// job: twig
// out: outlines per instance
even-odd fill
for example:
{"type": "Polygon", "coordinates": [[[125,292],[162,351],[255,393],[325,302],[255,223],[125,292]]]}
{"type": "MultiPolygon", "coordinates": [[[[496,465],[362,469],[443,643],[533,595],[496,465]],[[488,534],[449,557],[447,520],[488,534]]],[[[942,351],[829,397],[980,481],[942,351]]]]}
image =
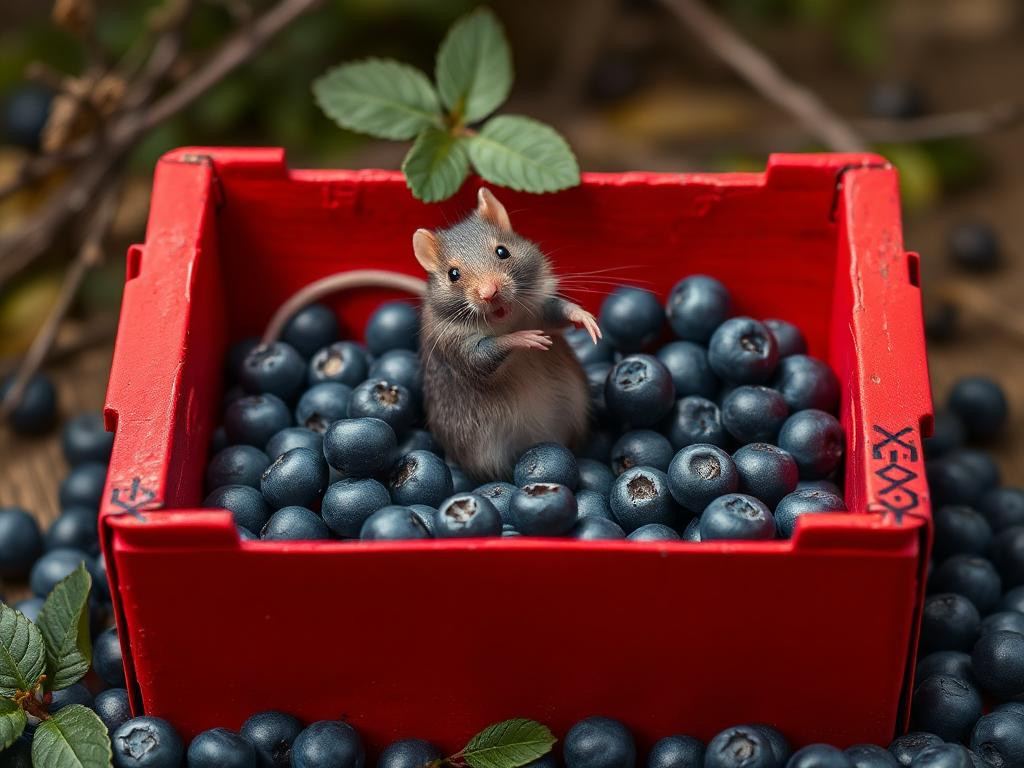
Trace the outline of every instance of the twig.
{"type": "Polygon", "coordinates": [[[901,143],[974,136],[992,133],[1016,125],[1024,116],[1024,111],[1019,103],[1000,103],[984,109],[945,113],[904,120],[861,119],[855,123],[862,134],[871,141],[901,143]]]}
{"type": "Polygon", "coordinates": [[[954,305],[980,318],[989,324],[1003,331],[1019,342],[1024,343],[1024,316],[1013,307],[1005,305],[993,298],[991,294],[972,284],[961,281],[940,287],[936,292],[939,297],[949,301],[954,305]]]}
{"type": "Polygon", "coordinates": [[[57,298],[43,324],[33,340],[14,377],[13,381],[0,405],[0,414],[6,415],[18,405],[29,380],[37,372],[53,346],[62,323],[70,310],[75,297],[85,277],[91,268],[102,260],[102,246],[117,208],[120,186],[119,182],[109,185],[90,219],[78,254],[68,270],[57,298]]]}
{"type": "MultiPolygon", "coordinates": [[[[97,319],[91,320],[75,330],[71,338],[66,339],[58,338],[43,360],[44,365],[58,362],[74,356],[86,350],[101,344],[112,342],[117,328],[117,315],[104,315],[97,319]]],[[[5,357],[0,360],[0,378],[5,378],[20,367],[20,359],[5,357]]]]}
{"type": "Polygon", "coordinates": [[[709,10],[698,0],[661,0],[664,5],[720,58],[768,99],[793,116],[815,136],[834,151],[845,152],[866,152],[867,144],[843,118],[829,108],[814,92],[790,79],[779,70],[771,60],[736,33],[724,20],[709,10]]]}

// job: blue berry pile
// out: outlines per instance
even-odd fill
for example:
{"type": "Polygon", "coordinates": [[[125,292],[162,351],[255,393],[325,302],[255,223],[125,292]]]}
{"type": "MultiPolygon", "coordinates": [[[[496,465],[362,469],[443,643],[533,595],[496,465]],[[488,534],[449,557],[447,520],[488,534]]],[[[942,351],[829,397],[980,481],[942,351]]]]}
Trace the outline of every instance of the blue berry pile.
{"type": "Polygon", "coordinates": [[[837,417],[839,381],[826,363],[809,355],[800,329],[782,320],[734,316],[729,291],[714,278],[695,274],[675,285],[664,308],[650,292],[622,286],[606,298],[599,316],[604,338],[596,345],[582,328],[565,334],[584,369],[591,391],[591,435],[586,445],[537,444],[520,455],[513,477],[487,478],[482,486],[446,459],[424,423],[422,375],[417,349],[418,317],[412,306],[402,302],[385,303],[371,316],[365,330],[366,345],[340,340],[336,317],[323,305],[311,305],[293,317],[278,342],[262,346],[250,338],[232,347],[228,357],[223,426],[216,431],[206,475],[206,506],[230,509],[245,539],[414,539],[501,536],[566,536],[581,539],[680,540],[767,539],[791,537],[801,515],[846,510],[838,485],[846,438],[837,417]]]}

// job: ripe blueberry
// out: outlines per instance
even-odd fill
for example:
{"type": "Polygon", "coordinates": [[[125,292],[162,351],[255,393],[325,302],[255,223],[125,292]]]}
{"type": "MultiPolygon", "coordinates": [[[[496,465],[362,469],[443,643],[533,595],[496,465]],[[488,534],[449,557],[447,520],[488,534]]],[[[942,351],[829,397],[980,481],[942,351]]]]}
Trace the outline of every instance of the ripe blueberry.
{"type": "Polygon", "coordinates": [[[585,367],[595,363],[612,363],[614,356],[614,348],[607,338],[603,337],[598,339],[597,343],[593,342],[587,330],[582,328],[573,328],[564,333],[565,338],[580,364],[585,367]]]}
{"type": "Polygon", "coordinates": [[[842,498],[842,491],[836,483],[829,480],[802,480],[797,483],[796,490],[813,490],[826,491],[842,498]]]}
{"type": "Polygon", "coordinates": [[[247,355],[242,364],[239,379],[243,389],[252,394],[272,394],[290,403],[299,394],[306,379],[306,363],[300,354],[289,344],[279,341],[268,345],[261,345],[255,348],[247,355]]]}
{"type": "Polygon", "coordinates": [[[51,714],[72,705],[78,704],[92,709],[94,705],[94,699],[88,688],[83,683],[79,682],[67,687],[53,692],[49,710],[51,714]]]}
{"type": "Polygon", "coordinates": [[[727,729],[719,733],[709,742],[705,753],[704,768],[777,768],[777,762],[769,740],[764,731],[756,726],[735,726],[727,729]]]}
{"type": "Polygon", "coordinates": [[[707,398],[716,397],[720,384],[708,361],[707,349],[702,345],[688,341],[676,341],[663,346],[657,353],[658,358],[670,372],[674,383],[676,397],[695,395],[707,398]]]}
{"type": "Polygon", "coordinates": [[[281,333],[281,340],[291,345],[303,358],[308,358],[320,349],[334,342],[338,337],[339,331],[337,318],[332,310],[321,304],[315,303],[306,306],[290,318],[281,333]]]}
{"type": "Polygon", "coordinates": [[[102,497],[107,473],[107,466],[101,463],[90,462],[73,467],[61,483],[59,490],[59,500],[61,508],[65,508],[77,506],[86,507],[98,511],[102,497]]]}
{"type": "MultiPolygon", "coordinates": [[[[994,537],[991,554],[992,562],[1002,578],[1002,584],[1008,587],[1014,587],[1024,584],[1024,526],[1014,526],[1003,530],[994,537]]],[[[984,610],[980,605],[978,610],[984,610]]]]}
{"type": "Polygon", "coordinates": [[[380,419],[388,423],[398,436],[403,436],[412,426],[418,415],[415,399],[409,389],[401,385],[382,379],[369,379],[355,388],[349,401],[348,414],[349,418],[368,417],[380,419]]]}
{"type": "Polygon", "coordinates": [[[193,739],[187,751],[187,763],[189,768],[250,768],[256,764],[256,752],[253,745],[237,733],[224,728],[215,728],[200,733],[193,739]]]}
{"type": "Polygon", "coordinates": [[[365,337],[368,350],[375,355],[381,355],[391,350],[400,349],[415,351],[418,347],[419,325],[419,317],[416,309],[407,302],[399,301],[392,301],[380,305],[369,318],[365,330],[365,337]]]}
{"type": "Polygon", "coordinates": [[[724,321],[714,332],[709,343],[709,362],[716,375],[725,382],[736,384],[754,384],[768,382],[774,373],[779,359],[778,346],[770,331],[761,323],[749,317],[738,317],[724,321]]]}
{"type": "Polygon", "coordinates": [[[978,440],[990,440],[1001,432],[1007,420],[1008,408],[1006,396],[999,384],[990,378],[978,376],[960,378],[953,386],[949,396],[948,405],[949,410],[958,416],[971,438],[978,440]]]}
{"type": "Polygon", "coordinates": [[[674,384],[667,368],[654,356],[637,354],[626,357],[617,363],[608,376],[605,386],[605,399],[609,412],[619,420],[634,427],[649,427],[657,424],[671,411],[674,401],[674,384]]]}
{"type": "Polygon", "coordinates": [[[613,347],[625,353],[638,352],[654,343],[660,335],[665,315],[656,297],[648,291],[630,287],[619,287],[604,300],[600,312],[600,325],[604,335],[613,347]]]}
{"type": "Polygon", "coordinates": [[[488,499],[471,493],[461,493],[450,497],[441,504],[434,516],[433,534],[437,538],[465,538],[499,536],[502,530],[502,521],[500,513],[488,499]]]}
{"type": "Polygon", "coordinates": [[[632,467],[644,466],[653,467],[662,471],[666,471],[674,453],[671,443],[665,436],[652,430],[633,430],[622,435],[613,447],[611,465],[616,477],[632,467]]]}
{"type": "Polygon", "coordinates": [[[972,667],[979,683],[984,690],[1001,700],[1014,699],[1024,695],[1024,635],[1010,631],[997,631],[984,634],[977,640],[972,652],[972,667]]]}
{"type": "Polygon", "coordinates": [[[29,577],[29,585],[36,596],[44,598],[48,595],[55,585],[73,572],[80,564],[89,560],[88,554],[80,550],[66,549],[55,549],[44,554],[32,566],[29,577]]]}
{"type": "Polygon", "coordinates": [[[453,493],[470,493],[474,488],[475,484],[467,474],[458,466],[449,463],[449,469],[451,473],[453,484],[453,493]]]}
{"type": "Polygon", "coordinates": [[[611,449],[614,443],[614,437],[606,431],[600,430],[592,430],[580,454],[581,457],[591,459],[606,464],[610,461],[611,449]]]}
{"type": "Polygon", "coordinates": [[[242,736],[254,745],[261,768],[289,768],[291,761],[291,751],[292,745],[302,729],[299,720],[290,714],[272,710],[254,714],[245,721],[239,731],[242,736]]]}
{"type": "Polygon", "coordinates": [[[733,539],[761,540],[774,538],[776,534],[775,522],[771,512],[761,501],[749,495],[733,493],[719,497],[710,503],[701,515],[700,532],[702,541],[733,539]]]}
{"type": "Polygon", "coordinates": [[[965,221],[956,225],[949,234],[947,247],[950,259],[958,266],[966,270],[982,272],[991,270],[997,267],[1001,260],[1001,250],[998,237],[989,224],[978,221],[965,221]]]}
{"type": "Polygon", "coordinates": [[[807,514],[841,512],[847,509],[845,503],[842,498],[827,491],[811,490],[797,490],[783,497],[778,503],[775,509],[775,518],[779,537],[784,538],[791,538],[795,530],[796,523],[800,516],[807,514]]]}
{"type": "Polygon", "coordinates": [[[514,484],[520,487],[533,483],[561,484],[574,491],[579,482],[579,474],[576,459],[570,450],[563,445],[553,442],[537,443],[528,449],[519,457],[514,470],[514,484]]]}
{"type": "Polygon", "coordinates": [[[340,420],[331,425],[324,436],[323,453],[330,466],[339,471],[343,475],[351,477],[366,477],[377,474],[388,468],[396,451],[397,442],[395,432],[388,423],[376,418],[352,418],[340,420]]]}
{"type": "Polygon", "coordinates": [[[778,347],[780,360],[793,355],[801,355],[806,354],[807,350],[806,342],[802,333],[796,325],[784,320],[771,318],[762,321],[774,338],[778,347]]]}
{"type": "Polygon", "coordinates": [[[115,768],[179,768],[184,758],[184,746],[181,739],[170,724],[161,718],[143,716],[129,720],[116,729],[111,738],[113,754],[113,764],[115,768]]]}
{"type": "Polygon", "coordinates": [[[109,734],[113,732],[131,717],[130,703],[126,689],[122,688],[109,688],[96,695],[93,704],[93,708],[106,727],[109,734]]]}
{"type": "Polygon", "coordinates": [[[365,757],[363,742],[357,731],[348,724],[340,721],[317,721],[306,727],[294,741],[291,758],[293,768],[363,768],[365,757]]]}
{"type": "Polygon", "coordinates": [[[955,554],[965,554],[982,555],[988,552],[992,541],[992,529],[987,520],[972,508],[960,505],[939,507],[933,514],[934,530],[933,559],[938,563],[955,554]]]}
{"type": "Polygon", "coordinates": [[[388,540],[421,539],[431,538],[431,533],[427,527],[413,510],[405,506],[391,505],[382,508],[373,513],[365,522],[361,528],[359,537],[364,540],[388,540]]]}
{"type": "Polygon", "coordinates": [[[21,579],[25,577],[42,552],[43,540],[38,524],[34,518],[19,507],[0,507],[0,577],[7,579],[21,579]]]}
{"type": "Polygon", "coordinates": [[[697,543],[701,542],[700,529],[701,515],[696,515],[686,525],[681,535],[681,540],[688,542],[693,542],[697,543]]]}
{"type": "Polygon", "coordinates": [[[979,555],[953,555],[932,571],[928,589],[934,592],[949,592],[962,595],[970,600],[983,616],[996,607],[1002,593],[1002,585],[999,575],[991,562],[979,555]]]}
{"type": "Polygon", "coordinates": [[[674,448],[679,449],[695,444],[710,444],[724,448],[729,442],[729,437],[722,422],[720,408],[713,402],[700,396],[686,396],[677,401],[667,422],[667,434],[674,448]]]}
{"type": "Polygon", "coordinates": [[[812,409],[834,412],[838,404],[839,392],[839,382],[834,372],[824,361],[806,355],[798,354],[781,359],[772,385],[778,390],[785,402],[792,411],[812,409]]]}
{"type": "Polygon", "coordinates": [[[978,691],[967,681],[946,674],[935,674],[917,683],[913,696],[911,712],[914,727],[925,732],[933,733],[948,741],[963,741],[982,712],[982,700],[978,691]]]}
{"type": "Polygon", "coordinates": [[[318,540],[330,538],[330,533],[327,525],[321,517],[307,508],[300,506],[285,506],[273,513],[261,531],[260,538],[264,540],[318,540]]]}
{"type": "Polygon", "coordinates": [[[729,292],[722,283],[714,278],[704,275],[690,275],[676,283],[668,297],[665,311],[668,322],[675,335],[681,339],[701,343],[707,343],[715,329],[726,320],[731,312],[732,304],[729,292]]]}
{"type": "Polygon", "coordinates": [[[369,365],[365,349],[352,342],[343,341],[331,344],[317,351],[310,359],[307,374],[307,379],[310,385],[330,381],[354,387],[367,378],[369,365]]]}
{"type": "Polygon", "coordinates": [[[258,534],[269,518],[271,511],[260,491],[248,486],[230,485],[215,489],[206,497],[203,503],[203,507],[224,508],[231,512],[235,523],[254,534],[258,534]]]}
{"type": "Polygon", "coordinates": [[[563,755],[566,768],[633,768],[636,761],[636,747],[631,733],[620,721],[604,717],[590,717],[576,723],[566,734],[563,746],[563,755]]]}
{"type": "Polygon", "coordinates": [[[626,538],[631,541],[676,541],[680,540],[680,535],[676,530],[668,526],[657,523],[652,523],[641,526],[630,533],[626,538]]]}
{"type": "Polygon", "coordinates": [[[591,516],[604,518],[610,520],[615,520],[609,502],[609,497],[594,491],[584,490],[576,492],[576,498],[579,518],[587,517],[591,516]]]}
{"type": "Polygon", "coordinates": [[[87,412],[71,418],[64,426],[61,435],[61,444],[64,457],[71,466],[89,462],[107,463],[110,459],[114,434],[105,430],[102,414],[98,412],[87,412]]]}
{"type": "Polygon", "coordinates": [[[786,764],[786,768],[854,768],[851,760],[845,753],[833,746],[819,743],[806,746],[795,752],[786,764]]]}
{"type": "Polygon", "coordinates": [[[930,747],[945,744],[941,738],[933,734],[922,732],[911,732],[896,738],[889,746],[889,751],[903,768],[908,768],[915,756],[922,751],[930,747]]]}
{"type": "Polygon", "coordinates": [[[856,744],[846,749],[845,753],[856,768],[898,768],[899,764],[890,752],[884,748],[873,744],[856,744]]]}
{"type": "Polygon", "coordinates": [[[980,625],[980,617],[976,608],[966,597],[951,593],[942,593],[925,598],[921,628],[920,651],[923,655],[938,650],[955,650],[968,651],[972,648],[977,637],[980,625]]]}
{"type": "Polygon", "coordinates": [[[734,388],[724,397],[721,408],[721,417],[723,426],[739,443],[762,442],[774,442],[789,413],[789,409],[781,394],[775,390],[762,386],[745,385],[734,388]]]}
{"type": "Polygon", "coordinates": [[[875,117],[891,120],[903,120],[922,116],[927,111],[927,100],[921,87],[914,83],[903,81],[881,81],[872,85],[868,93],[867,104],[868,112],[875,117]]]}
{"type": "Polygon", "coordinates": [[[441,458],[434,454],[424,451],[413,451],[398,460],[390,471],[388,488],[393,502],[399,505],[424,504],[436,508],[447,498],[453,494],[453,481],[450,469],[441,458]]]}
{"type": "Polygon", "coordinates": [[[3,104],[3,116],[0,122],[0,133],[5,139],[4,143],[9,143],[33,152],[38,150],[43,137],[44,130],[50,114],[55,92],[48,87],[34,83],[20,83],[7,91],[3,104]]]}
{"type": "Polygon", "coordinates": [[[973,764],[969,751],[959,744],[947,743],[926,748],[917,754],[911,762],[912,768],[972,768],[973,764]]]}
{"type": "Polygon", "coordinates": [[[577,459],[579,477],[578,490],[589,490],[607,496],[616,476],[605,463],[589,458],[577,459]]]}
{"type": "Polygon", "coordinates": [[[366,520],[375,512],[391,503],[390,495],[385,487],[378,481],[370,478],[346,478],[330,485],[325,493],[321,507],[321,513],[324,521],[334,533],[343,538],[356,538],[366,520]]]}
{"type": "Polygon", "coordinates": [[[19,601],[13,605],[14,609],[19,611],[24,614],[26,618],[35,623],[42,608],[44,603],[43,598],[33,596],[19,601]]]}
{"type": "Polygon", "coordinates": [[[584,371],[587,382],[590,405],[590,421],[595,424],[601,424],[611,421],[605,395],[607,382],[613,367],[612,363],[598,362],[585,366],[584,371]]]}
{"type": "Polygon", "coordinates": [[[661,739],[652,747],[648,757],[647,768],[703,768],[704,762],[705,746],[699,739],[686,735],[672,735],[661,739]]]}
{"type": "Polygon", "coordinates": [[[317,453],[321,453],[323,449],[324,435],[304,427],[287,427],[274,434],[266,444],[265,453],[269,462],[274,460],[289,450],[300,447],[309,449],[317,453]]]}
{"type": "Polygon", "coordinates": [[[524,535],[533,536],[559,536],[567,534],[572,528],[578,517],[577,502],[570,489],[564,485],[548,483],[531,483],[517,490],[512,496],[510,504],[510,516],[516,530],[524,535]]]}
{"type": "Polygon", "coordinates": [[[983,618],[979,630],[981,635],[997,631],[1011,631],[1020,634],[1024,634],[1024,614],[1016,611],[998,611],[1000,612],[991,613],[983,618]]]}
{"type": "Polygon", "coordinates": [[[997,610],[1013,610],[1024,613],[1024,585],[1009,589],[1003,596],[997,610]]]}
{"type": "Polygon", "coordinates": [[[125,676],[121,648],[116,629],[111,627],[98,634],[93,641],[93,666],[97,673],[106,685],[116,688],[125,688],[125,676]]]}
{"type": "Polygon", "coordinates": [[[426,505],[416,504],[408,506],[424,525],[432,538],[434,535],[434,525],[437,509],[426,505]]]}
{"type": "Polygon", "coordinates": [[[843,429],[837,420],[829,414],[815,409],[809,409],[792,414],[783,425],[779,435],[778,445],[793,456],[799,469],[801,477],[805,479],[818,479],[826,477],[838,467],[843,455],[845,439],[843,429]]]}
{"type": "Polygon", "coordinates": [[[971,663],[971,658],[969,654],[961,651],[936,651],[925,656],[918,662],[915,672],[915,681],[920,682],[934,675],[945,675],[960,679],[976,686],[976,681],[971,663]]]}
{"type": "Polygon", "coordinates": [[[295,410],[295,422],[301,427],[305,427],[319,433],[324,433],[332,423],[346,417],[352,393],[351,388],[346,385],[334,382],[323,382],[312,386],[301,395],[295,410]]]}
{"type": "Polygon", "coordinates": [[[440,760],[443,756],[440,750],[432,744],[422,739],[405,739],[393,742],[385,748],[378,758],[377,768],[421,768],[436,760],[440,760]]]}
{"type": "MultiPolygon", "coordinates": [[[[50,429],[56,421],[57,411],[57,394],[51,379],[43,373],[36,373],[28,380],[18,403],[7,415],[8,423],[15,433],[28,435],[41,433],[50,429]]],[[[0,401],[4,398],[14,380],[9,377],[0,386],[0,401]]]]}
{"type": "Polygon", "coordinates": [[[394,454],[397,457],[401,457],[415,450],[425,450],[443,457],[443,450],[431,433],[427,430],[414,428],[408,431],[403,439],[398,445],[394,454]]]}
{"type": "Polygon", "coordinates": [[[998,532],[1008,527],[1024,525],[1024,489],[1013,487],[1000,487],[989,490],[980,497],[977,508],[990,524],[993,532],[998,532]]]}
{"type": "Polygon", "coordinates": [[[659,523],[670,526],[675,524],[679,511],[678,507],[669,490],[669,478],[665,473],[652,467],[635,467],[626,471],[617,478],[612,488],[609,501],[616,522],[628,533],[650,523],[659,523]]]}
{"type": "Polygon", "coordinates": [[[966,439],[966,431],[958,416],[948,409],[937,409],[934,415],[932,435],[923,440],[924,453],[928,460],[937,458],[963,446],[966,439]]]}
{"type": "Polygon", "coordinates": [[[971,735],[970,746],[972,751],[980,756],[995,768],[1020,768],[1024,763],[1024,715],[1011,711],[1004,710],[990,713],[981,717],[975,725],[971,735]]]}
{"type": "Polygon", "coordinates": [[[985,453],[970,449],[957,449],[926,463],[926,474],[934,502],[940,505],[957,504],[972,506],[978,504],[987,493],[998,486],[1000,482],[1000,471],[993,459],[985,453]]]}
{"type": "Polygon", "coordinates": [[[247,444],[263,449],[271,437],[281,430],[292,425],[292,415],[283,401],[273,394],[261,394],[243,397],[231,403],[225,412],[224,425],[229,442],[233,444],[247,444]]]}
{"type": "Polygon", "coordinates": [[[668,474],[669,489],[676,502],[689,511],[700,514],[715,498],[738,490],[739,477],[734,461],[726,452],[714,445],[702,444],[694,444],[680,450],[669,465],[668,474]]]}
{"type": "Polygon", "coordinates": [[[620,540],[625,538],[625,534],[620,526],[612,520],[602,517],[592,515],[580,517],[568,534],[572,537],[579,540],[620,540]]]}
{"type": "Polygon", "coordinates": [[[517,487],[508,482],[496,481],[478,487],[472,492],[483,497],[492,503],[501,516],[503,523],[511,523],[510,506],[512,495],[517,491],[517,487]]]}
{"type": "Polygon", "coordinates": [[[206,476],[207,487],[213,489],[225,485],[247,485],[255,488],[259,487],[261,477],[271,461],[266,453],[252,445],[240,444],[226,447],[213,456],[207,467],[206,476]]]}
{"type": "Polygon", "coordinates": [[[318,507],[322,496],[328,484],[328,468],[323,456],[305,448],[295,448],[283,454],[272,462],[261,476],[260,489],[269,506],[274,509],[295,505],[309,508],[318,507]]]}
{"type": "Polygon", "coordinates": [[[796,490],[799,473],[795,460],[784,450],[768,443],[756,442],[740,447],[732,456],[739,478],[739,490],[760,499],[773,510],[783,498],[796,490]]]}

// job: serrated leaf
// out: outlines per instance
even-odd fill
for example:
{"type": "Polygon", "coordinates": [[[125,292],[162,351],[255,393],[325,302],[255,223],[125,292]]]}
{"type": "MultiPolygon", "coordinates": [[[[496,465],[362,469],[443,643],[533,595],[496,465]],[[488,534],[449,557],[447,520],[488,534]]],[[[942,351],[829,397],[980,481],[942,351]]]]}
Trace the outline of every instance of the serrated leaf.
{"type": "Polygon", "coordinates": [[[44,640],[46,651],[47,690],[59,690],[67,687],[78,681],[87,673],[91,663],[92,652],[89,628],[89,595],[92,579],[84,564],[80,563],[77,569],[55,586],[47,597],[38,617],[37,624],[44,640]]]}
{"type": "Polygon", "coordinates": [[[470,139],[469,152],[472,163],[481,176],[490,182],[517,190],[537,193],[555,191],[579,184],[580,179],[577,161],[565,139],[551,127],[526,117],[501,115],[491,119],[470,139]]]}
{"type": "Polygon", "coordinates": [[[0,751],[9,748],[22,733],[27,723],[26,715],[22,708],[11,699],[0,699],[0,751]]]}
{"type": "Polygon", "coordinates": [[[479,8],[454,23],[446,35],[438,51],[435,74],[442,103],[449,109],[457,113],[466,124],[485,118],[507,99],[513,80],[512,60],[511,53],[503,28],[493,12],[486,8],[479,8]]]}
{"type": "Polygon", "coordinates": [[[555,738],[547,727],[535,721],[522,718],[517,718],[504,721],[490,726],[473,737],[462,752],[462,756],[472,768],[518,768],[532,762],[550,751],[555,742],[555,738]]]}
{"type": "Polygon", "coordinates": [[[381,138],[402,140],[414,138],[424,128],[432,126],[441,128],[443,124],[437,94],[427,77],[417,69],[392,60],[368,59],[335,67],[314,81],[312,88],[317,103],[326,114],[342,127],[381,138]]]}
{"type": "Polygon", "coordinates": [[[465,138],[458,138],[445,131],[429,128],[419,135],[403,162],[402,169],[409,187],[415,197],[426,202],[434,202],[448,198],[457,191],[469,172],[469,161],[465,138]]]}
{"type": "Polygon", "coordinates": [[[37,728],[33,737],[32,756],[33,766],[45,766],[49,768],[108,768],[112,759],[112,749],[107,729],[96,713],[82,705],[75,704],[61,709],[37,728]]]}
{"type": "Polygon", "coordinates": [[[44,671],[46,657],[43,639],[38,629],[24,615],[5,604],[0,604],[0,696],[13,697],[18,690],[29,691],[44,671]]]}

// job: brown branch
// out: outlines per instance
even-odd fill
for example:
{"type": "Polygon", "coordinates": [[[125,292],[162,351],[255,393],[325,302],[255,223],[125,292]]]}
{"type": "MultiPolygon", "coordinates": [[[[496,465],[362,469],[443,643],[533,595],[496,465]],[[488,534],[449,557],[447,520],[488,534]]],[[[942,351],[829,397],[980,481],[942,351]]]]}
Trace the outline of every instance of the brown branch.
{"type": "Polygon", "coordinates": [[[769,58],[741,37],[727,22],[705,7],[700,0],[660,0],[668,9],[722,60],[769,100],[787,112],[802,124],[816,137],[835,152],[861,152],[867,150],[867,144],[854,128],[824,103],[814,92],[784,75],[769,58]]]}
{"type": "Polygon", "coordinates": [[[856,126],[865,137],[874,142],[906,143],[939,139],[968,137],[993,133],[1018,124],[1024,115],[1021,105],[1016,103],[1000,103],[984,109],[935,114],[917,118],[901,120],[864,119],[856,121],[856,126]]]}
{"type": "Polygon", "coordinates": [[[1024,316],[1014,308],[1003,304],[997,300],[988,292],[975,285],[961,281],[939,287],[935,292],[939,297],[950,302],[955,306],[981,319],[990,325],[1001,330],[1019,342],[1024,343],[1024,316]]]}
{"type": "MultiPolygon", "coordinates": [[[[61,333],[43,361],[44,365],[55,363],[73,357],[86,350],[99,345],[112,342],[117,328],[117,315],[108,314],[89,321],[76,328],[69,338],[63,338],[65,334],[61,333]]],[[[5,357],[0,360],[0,378],[5,378],[20,367],[20,359],[5,357]]]]}

